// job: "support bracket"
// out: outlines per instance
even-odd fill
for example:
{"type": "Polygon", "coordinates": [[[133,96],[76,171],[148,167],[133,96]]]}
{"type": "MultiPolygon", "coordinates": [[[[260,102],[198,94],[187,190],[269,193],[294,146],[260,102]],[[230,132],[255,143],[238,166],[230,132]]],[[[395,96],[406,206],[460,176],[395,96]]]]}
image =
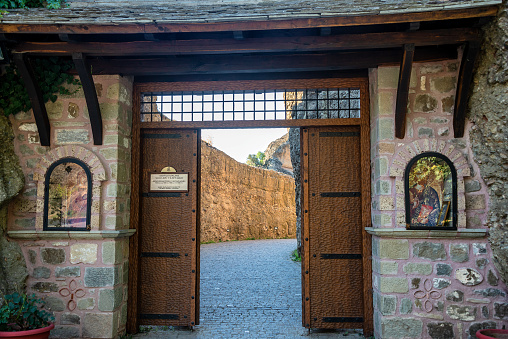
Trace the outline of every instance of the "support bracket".
{"type": "Polygon", "coordinates": [[[44,101],[42,92],[39,86],[32,66],[29,59],[25,54],[15,53],[13,56],[14,61],[18,69],[20,75],[24,83],[29,96],[33,112],[39,135],[40,142],[42,146],[50,146],[50,125],[44,101]]]}
{"type": "Polygon", "coordinates": [[[72,56],[74,63],[82,84],[89,113],[94,143],[94,145],[102,145],[103,135],[102,119],[96,91],[90,67],[85,56],[81,53],[73,53],[72,56]]]}
{"type": "Polygon", "coordinates": [[[404,46],[403,55],[401,63],[398,83],[395,116],[395,136],[400,139],[403,139],[405,135],[406,118],[409,90],[410,80],[415,48],[415,44],[405,44],[404,46]]]}

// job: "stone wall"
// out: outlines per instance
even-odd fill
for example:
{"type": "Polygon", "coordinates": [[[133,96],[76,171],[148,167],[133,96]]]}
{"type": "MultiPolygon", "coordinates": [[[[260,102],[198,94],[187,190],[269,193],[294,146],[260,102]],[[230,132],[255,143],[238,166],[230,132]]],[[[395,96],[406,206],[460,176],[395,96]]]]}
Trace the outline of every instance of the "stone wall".
{"type": "Polygon", "coordinates": [[[472,151],[475,146],[468,137],[472,124],[468,120],[464,138],[454,139],[452,126],[454,98],[460,61],[449,61],[414,65],[411,80],[405,138],[401,140],[394,137],[394,119],[396,92],[399,67],[381,67],[370,71],[371,123],[372,213],[373,257],[374,318],[376,338],[467,338],[481,328],[500,328],[507,318],[506,286],[499,278],[499,274],[492,262],[492,251],[486,236],[486,228],[489,197],[486,185],[472,151]],[[405,204],[403,175],[408,162],[416,155],[427,151],[438,152],[448,157],[457,169],[458,181],[458,231],[418,231],[405,229],[405,204]]]}
{"type": "Polygon", "coordinates": [[[296,222],[294,198],[294,181],[292,177],[275,171],[258,168],[240,163],[213,147],[203,142],[202,147],[201,192],[201,242],[212,242],[250,239],[295,238],[296,222]]]}
{"type": "Polygon", "coordinates": [[[130,172],[132,100],[132,79],[116,76],[94,76],[95,83],[103,120],[103,145],[93,145],[92,133],[86,103],[82,89],[78,87],[71,88],[74,94],[59,97],[55,103],[46,103],[51,127],[51,147],[41,146],[32,112],[18,114],[10,118],[14,132],[14,148],[20,160],[25,180],[24,191],[9,205],[8,222],[8,237],[20,245],[27,264],[29,277],[27,281],[28,293],[34,292],[46,299],[47,307],[55,314],[55,328],[50,335],[63,338],[75,337],[112,338],[125,331],[127,307],[128,253],[130,190],[130,172]],[[67,231],[42,232],[43,224],[44,180],[48,167],[57,160],[70,157],[79,159],[90,169],[92,176],[92,198],[90,231],[79,232],[67,231]]]}

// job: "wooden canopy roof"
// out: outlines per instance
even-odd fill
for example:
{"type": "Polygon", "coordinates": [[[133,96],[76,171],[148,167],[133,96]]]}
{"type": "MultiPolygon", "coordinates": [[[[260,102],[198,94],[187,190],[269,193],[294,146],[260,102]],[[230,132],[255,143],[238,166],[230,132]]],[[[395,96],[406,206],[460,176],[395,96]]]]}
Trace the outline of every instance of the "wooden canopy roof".
{"type": "Polygon", "coordinates": [[[30,57],[41,55],[72,56],[83,85],[91,120],[95,144],[102,144],[102,120],[90,68],[94,74],[119,74],[136,76],[136,81],[156,81],[272,78],[298,76],[340,76],[341,72],[354,72],[364,74],[366,69],[383,64],[401,64],[396,113],[396,137],[403,138],[411,66],[413,62],[452,59],[457,57],[457,48],[465,47],[457,91],[454,118],[455,137],[461,137],[463,133],[468,90],[475,59],[478,53],[481,39],[480,27],[491,17],[496,15],[500,1],[467,0],[459,1],[397,0],[392,1],[370,0],[324,0],[320,1],[282,0],[263,1],[251,0],[236,1],[222,0],[220,6],[217,0],[191,1],[143,1],[144,7],[133,1],[70,1],[70,8],[58,10],[37,9],[11,10],[0,21],[0,43],[9,50],[22,75],[31,98],[42,144],[49,145],[49,124],[40,92],[31,68],[30,57]]]}

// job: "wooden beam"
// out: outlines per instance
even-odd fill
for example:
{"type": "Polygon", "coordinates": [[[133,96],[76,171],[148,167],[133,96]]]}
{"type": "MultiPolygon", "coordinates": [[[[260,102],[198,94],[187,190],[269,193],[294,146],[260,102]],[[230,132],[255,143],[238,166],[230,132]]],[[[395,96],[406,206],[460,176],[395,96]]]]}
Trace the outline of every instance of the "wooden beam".
{"type": "Polygon", "coordinates": [[[80,53],[73,53],[72,57],[76,68],[78,72],[85,96],[87,104],[91,125],[94,142],[94,145],[102,145],[102,137],[103,133],[102,128],[102,119],[99,105],[96,91],[90,67],[84,55],[80,53]]]}
{"type": "Polygon", "coordinates": [[[273,52],[294,52],[344,50],[358,50],[400,47],[405,44],[413,43],[417,46],[444,45],[461,43],[480,39],[480,31],[476,28],[457,28],[439,30],[379,33],[337,35],[328,36],[282,37],[260,38],[246,38],[242,40],[228,39],[201,39],[161,41],[157,42],[147,41],[124,42],[120,43],[100,42],[84,42],[79,44],[60,42],[29,42],[21,43],[13,48],[14,51],[44,55],[66,55],[74,53],[83,53],[89,56],[138,56],[208,54],[256,53],[273,52]]]}
{"type": "MultiPolygon", "coordinates": [[[[194,56],[161,58],[144,58],[125,59],[121,58],[107,59],[91,59],[89,60],[95,75],[112,74],[125,74],[137,76],[158,75],[211,74],[257,73],[262,72],[300,72],[334,70],[346,70],[371,68],[383,64],[399,64],[402,57],[402,50],[398,49],[386,49],[363,52],[320,53],[304,54],[252,55],[243,55],[233,58],[223,55],[194,56]]],[[[415,62],[423,62],[453,59],[457,59],[457,47],[453,46],[429,47],[423,47],[417,50],[415,62]]]]}
{"type": "Polygon", "coordinates": [[[14,54],[13,57],[19,72],[29,96],[33,112],[39,135],[40,142],[42,146],[50,146],[50,125],[42,92],[39,86],[32,66],[27,56],[22,54],[14,54]]]}
{"type": "Polygon", "coordinates": [[[415,48],[414,44],[406,44],[404,47],[402,60],[401,62],[399,76],[397,92],[395,116],[395,136],[400,139],[403,139],[405,135],[405,127],[408,99],[410,80],[413,61],[415,48]]]}
{"type": "Polygon", "coordinates": [[[257,20],[253,18],[248,21],[244,19],[240,20],[232,18],[230,22],[203,22],[199,23],[193,22],[161,23],[156,22],[147,24],[119,24],[115,23],[93,24],[13,24],[4,23],[0,25],[0,33],[32,33],[55,34],[63,33],[76,34],[125,34],[197,32],[243,31],[256,30],[287,29],[317,28],[324,27],[344,27],[368,25],[394,24],[418,21],[422,22],[446,20],[452,20],[495,16],[498,11],[498,5],[452,10],[442,10],[387,14],[355,15],[290,19],[286,20],[257,20]]]}
{"type": "Polygon", "coordinates": [[[455,138],[461,138],[464,136],[464,132],[466,115],[466,111],[468,103],[470,86],[472,81],[475,62],[480,51],[480,43],[474,41],[467,44],[464,51],[460,69],[455,100],[454,115],[453,125],[455,138]]]}

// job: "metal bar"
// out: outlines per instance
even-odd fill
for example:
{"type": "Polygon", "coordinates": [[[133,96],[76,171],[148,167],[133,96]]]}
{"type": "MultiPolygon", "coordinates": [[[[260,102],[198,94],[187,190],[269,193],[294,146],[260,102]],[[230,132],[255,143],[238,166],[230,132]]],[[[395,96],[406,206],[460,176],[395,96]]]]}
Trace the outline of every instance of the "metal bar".
{"type": "Polygon", "coordinates": [[[322,197],[359,197],[361,196],[361,192],[324,192],[319,195],[322,197]]]}
{"type": "Polygon", "coordinates": [[[321,254],[321,259],[362,259],[362,255],[360,254],[321,254]]]}
{"type": "Polygon", "coordinates": [[[323,317],[322,321],[326,323],[342,323],[347,322],[362,323],[363,321],[363,317],[323,317]]]}
{"type": "Polygon", "coordinates": [[[157,193],[142,193],[142,197],[181,197],[181,193],[180,193],[161,192],[157,193]]]}
{"type": "Polygon", "coordinates": [[[179,315],[175,314],[140,314],[139,317],[141,319],[154,319],[173,320],[177,320],[179,319],[179,315]]]}
{"type": "Polygon", "coordinates": [[[157,257],[172,258],[176,258],[180,256],[179,253],[158,252],[157,252],[142,252],[141,255],[141,257],[157,257]]]}
{"type": "Polygon", "coordinates": [[[181,134],[158,134],[142,133],[141,136],[141,138],[150,139],[177,139],[181,138],[181,134]]]}
{"type": "Polygon", "coordinates": [[[320,132],[319,135],[321,137],[345,137],[360,136],[360,132],[320,132]]]}

